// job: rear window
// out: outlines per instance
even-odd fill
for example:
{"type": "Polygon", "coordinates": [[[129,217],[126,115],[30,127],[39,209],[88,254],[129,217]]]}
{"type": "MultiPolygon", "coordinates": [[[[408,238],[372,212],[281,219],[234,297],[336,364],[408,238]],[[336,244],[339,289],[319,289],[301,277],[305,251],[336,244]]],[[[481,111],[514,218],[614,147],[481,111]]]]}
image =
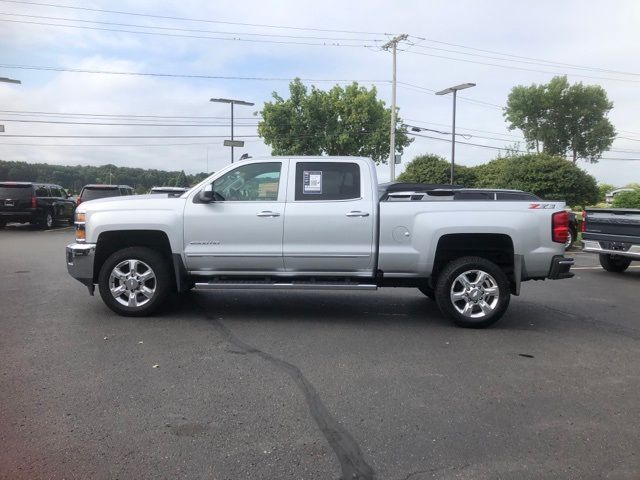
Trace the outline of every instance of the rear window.
{"type": "Polygon", "coordinates": [[[357,163],[331,162],[298,162],[296,166],[295,201],[332,200],[356,199],[360,197],[360,169],[357,163]]]}
{"type": "Polygon", "coordinates": [[[85,187],[81,194],[81,199],[84,201],[109,197],[120,196],[119,190],[117,187],[111,188],[89,187],[85,187]]]}
{"type": "Polygon", "coordinates": [[[476,192],[456,191],[454,194],[454,200],[480,201],[492,201],[496,198],[494,192],[476,192]]]}
{"type": "Polygon", "coordinates": [[[510,201],[517,201],[526,200],[530,201],[535,200],[541,200],[537,196],[529,193],[523,192],[497,192],[497,200],[510,201]]]}
{"type": "Polygon", "coordinates": [[[5,199],[14,199],[19,200],[30,199],[32,195],[33,187],[30,185],[16,185],[0,184],[0,198],[5,199]]]}

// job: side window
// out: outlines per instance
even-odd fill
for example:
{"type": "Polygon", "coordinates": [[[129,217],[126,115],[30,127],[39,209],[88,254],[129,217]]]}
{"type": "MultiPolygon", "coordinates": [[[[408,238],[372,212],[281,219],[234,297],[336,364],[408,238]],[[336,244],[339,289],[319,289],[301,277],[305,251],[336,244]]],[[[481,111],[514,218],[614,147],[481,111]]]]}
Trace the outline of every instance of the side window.
{"type": "Polygon", "coordinates": [[[298,162],[296,166],[295,193],[295,201],[329,200],[342,200],[360,198],[361,194],[360,175],[360,169],[357,163],[331,162],[298,162]]]}
{"type": "Polygon", "coordinates": [[[213,182],[213,189],[217,198],[222,201],[277,201],[280,181],[281,166],[281,162],[270,162],[268,163],[259,163],[244,165],[237,168],[225,174],[213,182]]]}
{"type": "Polygon", "coordinates": [[[49,191],[47,187],[40,185],[36,187],[35,193],[37,197],[49,197],[49,191]]]}
{"type": "Polygon", "coordinates": [[[58,197],[58,198],[63,196],[59,188],[55,186],[50,186],[52,187],[49,187],[51,193],[51,197],[58,197]]]}

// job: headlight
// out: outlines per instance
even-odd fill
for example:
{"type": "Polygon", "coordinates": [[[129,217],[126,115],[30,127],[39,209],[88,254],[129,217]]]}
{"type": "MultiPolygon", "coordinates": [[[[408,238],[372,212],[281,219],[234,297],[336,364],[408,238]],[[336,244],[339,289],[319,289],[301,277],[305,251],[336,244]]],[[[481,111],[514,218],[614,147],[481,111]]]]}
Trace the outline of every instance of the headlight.
{"type": "Polygon", "coordinates": [[[76,238],[76,242],[86,242],[86,231],[85,227],[86,217],[86,212],[80,212],[76,211],[75,216],[76,238]]]}

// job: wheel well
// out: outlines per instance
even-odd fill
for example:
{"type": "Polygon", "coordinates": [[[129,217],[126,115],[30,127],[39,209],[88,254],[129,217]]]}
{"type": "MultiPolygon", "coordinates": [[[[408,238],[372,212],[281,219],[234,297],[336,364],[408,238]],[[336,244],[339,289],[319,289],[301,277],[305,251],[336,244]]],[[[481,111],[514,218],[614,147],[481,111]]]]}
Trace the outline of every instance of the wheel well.
{"type": "Polygon", "coordinates": [[[93,282],[97,283],[100,270],[108,257],[115,252],[124,248],[131,247],[147,247],[155,250],[165,257],[173,275],[173,266],[170,243],[166,233],[161,231],[149,230],[127,230],[123,231],[104,232],[100,234],[97,241],[94,264],[93,275],[93,282]]]}
{"type": "Polygon", "coordinates": [[[491,234],[476,233],[472,234],[449,234],[441,236],[438,242],[434,263],[432,278],[433,283],[441,271],[451,261],[464,256],[476,256],[485,258],[500,266],[509,278],[513,288],[515,283],[514,274],[514,249],[511,237],[505,234],[491,234]]]}

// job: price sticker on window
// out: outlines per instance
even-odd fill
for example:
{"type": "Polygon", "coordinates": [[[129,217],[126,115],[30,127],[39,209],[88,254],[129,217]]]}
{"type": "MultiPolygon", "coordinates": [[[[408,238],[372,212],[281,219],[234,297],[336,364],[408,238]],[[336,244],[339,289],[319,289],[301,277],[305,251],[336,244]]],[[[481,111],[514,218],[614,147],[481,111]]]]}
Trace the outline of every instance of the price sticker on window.
{"type": "Polygon", "coordinates": [[[303,171],[303,194],[322,194],[322,171],[303,171]]]}

